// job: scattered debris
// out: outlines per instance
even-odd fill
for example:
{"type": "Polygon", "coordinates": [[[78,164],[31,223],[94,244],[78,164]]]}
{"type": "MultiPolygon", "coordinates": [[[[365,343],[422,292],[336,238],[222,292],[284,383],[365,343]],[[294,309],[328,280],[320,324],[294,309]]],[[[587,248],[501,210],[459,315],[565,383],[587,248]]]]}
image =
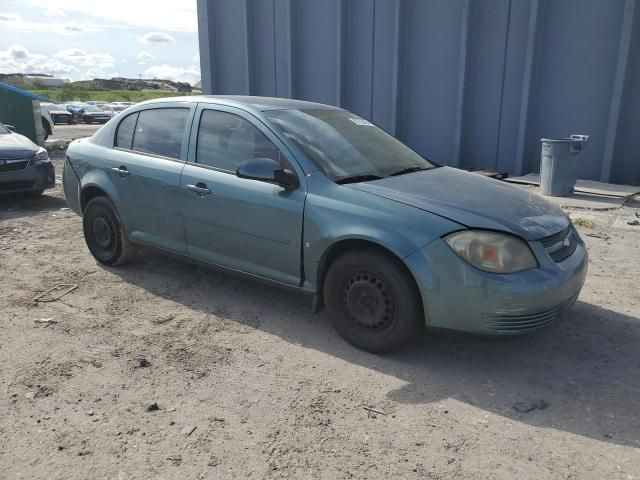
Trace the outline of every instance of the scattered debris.
{"type": "Polygon", "coordinates": [[[585,237],[586,236],[603,239],[604,241],[609,240],[610,237],[604,233],[585,233],[585,237]]]}
{"type": "Polygon", "coordinates": [[[146,407],[146,411],[149,412],[157,411],[160,410],[160,409],[157,403],[154,402],[146,407]]]}
{"type": "Polygon", "coordinates": [[[37,397],[40,392],[39,389],[38,391],[34,391],[28,392],[24,394],[25,398],[30,399],[28,400],[33,400],[37,397]]]}
{"type": "Polygon", "coordinates": [[[53,302],[61,298],[65,295],[78,288],[79,285],[77,284],[60,283],[45,291],[35,296],[33,300],[37,302],[53,302]]]}
{"type": "Polygon", "coordinates": [[[144,357],[139,357],[137,360],[137,367],[135,368],[143,368],[150,367],[152,364],[144,357]]]}
{"type": "Polygon", "coordinates": [[[89,416],[91,416],[95,415],[95,414],[94,410],[90,410],[85,413],[89,416]]]}
{"type": "Polygon", "coordinates": [[[532,400],[530,401],[520,402],[513,404],[513,408],[517,411],[521,413],[527,413],[537,409],[538,410],[543,410],[549,405],[547,401],[541,400],[532,400]]]}
{"type": "Polygon", "coordinates": [[[58,323],[58,322],[54,320],[56,318],[54,317],[49,317],[51,318],[47,318],[37,319],[33,321],[37,324],[41,324],[45,326],[47,326],[58,323]]]}
{"type": "Polygon", "coordinates": [[[172,455],[168,457],[165,458],[170,461],[175,465],[177,465],[181,463],[182,461],[182,457],[179,455],[172,455]]]}
{"type": "Polygon", "coordinates": [[[636,226],[640,225],[640,221],[637,219],[635,219],[631,221],[627,221],[627,224],[632,226],[636,226]]]}
{"type": "Polygon", "coordinates": [[[208,466],[215,467],[219,465],[220,463],[220,459],[215,456],[211,456],[210,459],[207,464],[208,466]]]}
{"type": "Polygon", "coordinates": [[[594,228],[596,224],[593,220],[586,218],[580,217],[576,217],[578,218],[573,219],[573,225],[578,226],[586,228],[594,228]]]}
{"type": "Polygon", "coordinates": [[[378,414],[386,416],[388,414],[384,412],[376,409],[365,406],[363,406],[364,409],[368,411],[368,416],[371,418],[375,418],[375,415],[378,414]],[[373,416],[370,415],[373,414],[373,416]]]}
{"type": "Polygon", "coordinates": [[[170,412],[175,412],[176,410],[175,406],[170,408],[165,411],[170,412]]]}
{"type": "Polygon", "coordinates": [[[183,429],[181,433],[186,436],[190,436],[197,428],[197,426],[192,426],[188,425],[183,429]]]}

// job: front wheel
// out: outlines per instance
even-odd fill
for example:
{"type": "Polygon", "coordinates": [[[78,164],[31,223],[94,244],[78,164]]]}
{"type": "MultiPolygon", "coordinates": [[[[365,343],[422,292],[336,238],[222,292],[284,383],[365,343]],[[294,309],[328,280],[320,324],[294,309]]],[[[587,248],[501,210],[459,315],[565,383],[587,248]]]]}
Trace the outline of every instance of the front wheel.
{"type": "Polygon", "coordinates": [[[326,276],[324,287],[324,300],[330,320],[335,328],[348,342],[361,349],[378,353],[394,350],[406,344],[413,339],[423,323],[423,315],[419,294],[413,278],[401,261],[391,255],[373,249],[361,251],[348,252],[332,263],[326,276]]]}
{"type": "Polygon", "coordinates": [[[108,266],[121,265],[135,256],[136,248],[128,239],[123,229],[115,208],[111,201],[105,197],[97,197],[89,201],[85,208],[83,216],[83,228],[85,240],[91,253],[98,262],[108,266]]]}

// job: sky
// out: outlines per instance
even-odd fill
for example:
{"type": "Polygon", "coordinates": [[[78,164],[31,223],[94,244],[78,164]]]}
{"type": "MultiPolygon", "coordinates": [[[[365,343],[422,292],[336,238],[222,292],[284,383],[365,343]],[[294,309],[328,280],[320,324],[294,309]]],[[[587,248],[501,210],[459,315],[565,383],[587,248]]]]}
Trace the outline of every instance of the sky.
{"type": "Polygon", "coordinates": [[[119,77],[159,78],[194,83],[200,80],[200,74],[197,29],[196,0],[0,0],[0,73],[43,73],[73,80],[119,77]]]}

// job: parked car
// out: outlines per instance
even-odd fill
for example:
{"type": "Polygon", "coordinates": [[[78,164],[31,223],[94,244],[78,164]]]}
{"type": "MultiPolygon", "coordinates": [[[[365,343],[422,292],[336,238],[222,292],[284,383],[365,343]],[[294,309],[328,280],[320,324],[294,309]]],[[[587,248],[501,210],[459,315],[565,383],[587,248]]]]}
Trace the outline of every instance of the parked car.
{"type": "Polygon", "coordinates": [[[87,101],[83,103],[85,103],[89,105],[92,105],[97,107],[102,108],[103,106],[108,104],[108,102],[100,101],[87,101]]]}
{"type": "Polygon", "coordinates": [[[68,149],[63,178],[68,205],[83,218],[84,235],[89,250],[99,263],[116,266],[131,258],[138,246],[153,247],[201,264],[311,294],[315,311],[324,305],[335,328],[353,345],[376,353],[405,345],[423,325],[494,335],[513,335],[533,331],[553,322],[576,301],[587,273],[587,250],[565,212],[543,198],[507,183],[430,162],[368,121],[342,109],[304,101],[253,97],[185,97],[150,101],[136,105],[88,139],[75,140],[68,149]]]}
{"type": "Polygon", "coordinates": [[[24,192],[39,195],[46,189],[53,188],[55,184],[55,177],[53,165],[49,159],[46,149],[40,147],[24,136],[14,132],[12,126],[0,124],[0,194],[24,192]]]}
{"type": "Polygon", "coordinates": [[[115,109],[113,106],[106,104],[99,107],[105,112],[109,114],[110,118],[112,118],[118,114],[120,110],[116,111],[116,107],[115,109]]]}
{"type": "Polygon", "coordinates": [[[114,104],[110,104],[109,106],[116,114],[129,108],[129,106],[128,105],[114,104]]]}
{"type": "Polygon", "coordinates": [[[71,112],[74,116],[74,120],[77,122],[83,122],[88,124],[93,123],[105,123],[112,117],[106,112],[98,107],[84,103],[70,103],[66,104],[67,110],[71,112]]]}
{"type": "Polygon", "coordinates": [[[58,124],[62,123],[67,124],[72,124],[73,116],[63,105],[59,105],[51,103],[40,103],[41,110],[46,110],[49,114],[53,124],[58,124]]]}

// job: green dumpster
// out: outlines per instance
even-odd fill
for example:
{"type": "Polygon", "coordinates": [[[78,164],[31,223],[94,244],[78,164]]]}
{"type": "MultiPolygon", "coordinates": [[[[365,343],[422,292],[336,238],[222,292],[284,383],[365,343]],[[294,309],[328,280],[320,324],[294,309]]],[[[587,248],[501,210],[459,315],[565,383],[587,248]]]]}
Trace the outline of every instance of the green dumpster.
{"type": "Polygon", "coordinates": [[[0,82],[0,122],[4,124],[9,124],[15,126],[15,131],[27,137],[35,143],[44,147],[45,132],[42,123],[42,117],[40,109],[40,101],[48,101],[46,98],[31,94],[31,93],[8,84],[0,82]]]}

